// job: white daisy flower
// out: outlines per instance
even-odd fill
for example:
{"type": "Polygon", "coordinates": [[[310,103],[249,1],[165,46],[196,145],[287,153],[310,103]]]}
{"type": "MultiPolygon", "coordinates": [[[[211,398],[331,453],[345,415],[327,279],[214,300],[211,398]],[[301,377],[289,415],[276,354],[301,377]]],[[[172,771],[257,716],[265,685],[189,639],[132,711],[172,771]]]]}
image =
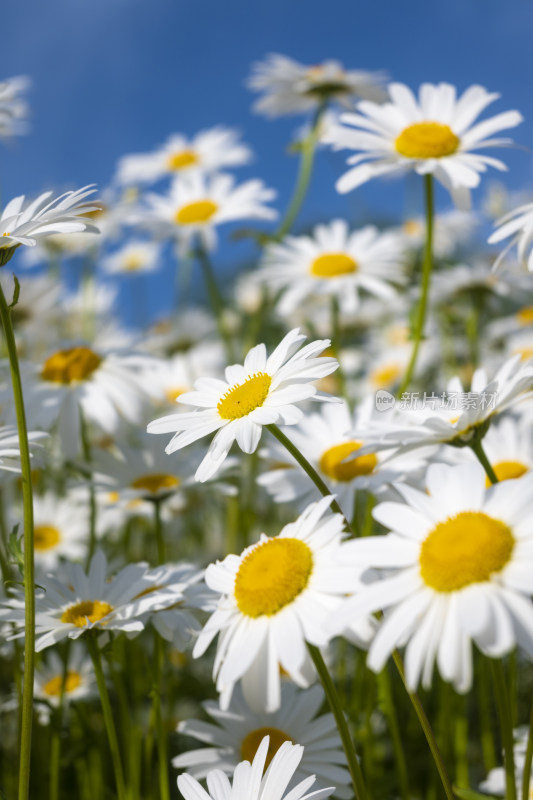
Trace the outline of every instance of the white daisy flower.
{"type": "MultiPolygon", "coordinates": [[[[515,768],[516,792],[516,797],[522,797],[522,787],[528,737],[529,732],[528,727],[522,727],[514,730],[515,742],[513,750],[515,768]]],[[[506,775],[504,767],[496,767],[490,771],[487,777],[479,786],[480,790],[492,796],[500,796],[505,797],[507,788],[506,783],[506,775]]],[[[530,780],[529,792],[528,797],[533,799],[533,774],[530,780]]]]}
{"type": "MultiPolygon", "coordinates": [[[[20,450],[18,432],[14,426],[0,426],[0,474],[5,471],[12,473],[21,473],[20,458],[20,450]]],[[[28,440],[30,447],[36,448],[40,448],[39,440],[47,438],[48,434],[41,431],[28,431],[28,440]]],[[[33,457],[33,453],[30,453],[30,457],[33,457]]]]}
{"type": "Polygon", "coordinates": [[[252,73],[247,82],[248,88],[264,94],[254,103],[253,110],[268,117],[305,112],[314,110],[326,100],[333,100],[349,108],[354,98],[358,97],[379,102],[385,99],[386,95],[381,84],[385,78],[384,73],[357,70],[346,71],[340,62],[333,60],[310,66],[304,65],[286,56],[271,53],[265,60],[252,65],[252,73]]]}
{"type": "Polygon", "coordinates": [[[510,241],[492,266],[495,271],[501,265],[504,259],[513,246],[517,245],[518,259],[521,265],[529,271],[533,271],[533,203],[528,203],[517,208],[500,218],[496,224],[497,228],[488,239],[489,244],[494,244],[511,237],[510,241]]]}
{"type": "MultiPolygon", "coordinates": [[[[63,565],[57,578],[50,574],[40,580],[40,588],[36,592],[36,653],[66,638],[77,639],[85,632],[96,628],[101,631],[122,631],[133,634],[144,629],[143,615],[155,608],[163,608],[173,603],[174,595],[170,592],[160,592],[154,588],[153,581],[146,578],[147,565],[143,563],[128,565],[112,577],[108,577],[108,567],[106,558],[102,551],[98,551],[93,557],[87,574],[80,565],[68,563],[63,565]]],[[[24,636],[24,595],[18,590],[13,597],[1,604],[0,618],[15,623],[16,630],[14,636],[24,636]]]]}
{"type": "MultiPolygon", "coordinates": [[[[74,642],[68,653],[68,665],[64,689],[64,702],[67,703],[88,697],[96,693],[95,679],[92,662],[85,649],[79,642],[74,642]]],[[[64,675],[64,664],[58,653],[51,649],[46,660],[35,670],[35,681],[34,696],[36,700],[42,700],[55,708],[59,707],[64,675]]]]}
{"type": "MultiPolygon", "coordinates": [[[[354,513],[356,490],[365,490],[374,494],[388,484],[403,477],[406,471],[420,468],[420,462],[410,463],[403,459],[394,464],[382,464],[384,457],[382,453],[369,452],[359,457],[357,453],[364,445],[364,440],[356,440],[351,436],[354,429],[363,431],[377,414],[373,397],[367,397],[352,416],[346,403],[325,406],[320,413],[308,414],[291,433],[291,440],[310,463],[333,492],[347,519],[351,519],[354,513]]],[[[258,483],[266,488],[276,502],[290,502],[297,500],[300,507],[317,495],[317,490],[308,477],[288,454],[277,448],[269,454],[275,461],[273,468],[258,477],[258,483]]]]}
{"type": "Polygon", "coordinates": [[[166,176],[198,171],[210,173],[245,164],[251,160],[252,154],[250,149],[239,141],[239,135],[237,131],[220,126],[199,132],[191,140],[181,134],[173,134],[162,147],[151,153],[127,155],[120,159],[117,172],[117,181],[121,184],[133,184],[152,183],[166,176]]]}
{"type": "Polygon", "coordinates": [[[222,464],[235,440],[245,453],[255,453],[261,434],[262,426],[280,422],[286,425],[295,424],[302,419],[303,413],[295,404],[307,399],[323,399],[312,382],[333,372],[338,366],[336,359],[317,356],[330,345],[330,340],[317,340],[298,350],[300,344],[306,337],[294,329],[286,335],[268,358],[265,344],[259,344],[249,351],[242,366],[237,364],[226,367],[225,381],[212,378],[201,378],[195,382],[195,391],[181,394],[176,402],[195,407],[195,411],[170,415],[151,422],[147,428],[150,433],[176,433],[165,450],[169,454],[218,430],[195,476],[196,480],[203,482],[212,476],[222,464]]]}
{"type": "Polygon", "coordinates": [[[390,283],[401,284],[404,280],[404,246],[402,237],[396,233],[380,233],[373,225],[350,233],[346,221],[338,219],[328,224],[315,226],[312,236],[290,237],[280,244],[273,244],[266,249],[263,269],[257,275],[257,279],[271,285],[274,290],[284,289],[276,310],[282,315],[289,314],[309,297],[336,297],[344,314],[354,313],[359,305],[359,291],[364,290],[381,298],[389,300],[397,294],[390,283]]]}
{"type": "Polygon", "coordinates": [[[7,138],[26,132],[27,128],[25,122],[29,111],[28,106],[23,96],[29,87],[30,81],[28,77],[24,76],[17,76],[0,81],[0,137],[7,138]]]}
{"type": "Polygon", "coordinates": [[[69,191],[51,200],[53,193],[49,191],[42,194],[35,200],[25,205],[25,196],[21,195],[11,200],[4,209],[0,217],[0,234],[2,238],[0,248],[0,263],[5,264],[11,257],[15,248],[21,245],[34,247],[38,239],[53,234],[86,231],[98,233],[98,229],[87,215],[100,209],[100,204],[85,199],[97,190],[91,186],[86,186],[76,191],[69,191]]]}
{"type": "MultiPolygon", "coordinates": [[[[41,496],[35,495],[33,499],[34,521],[34,546],[36,567],[46,570],[55,569],[61,557],[74,561],[81,560],[86,556],[89,536],[89,509],[87,501],[75,493],[62,498],[50,492],[41,496]]],[[[20,509],[17,513],[11,512],[11,524],[22,523],[22,514],[20,509]]]]}
{"type": "Polygon", "coordinates": [[[128,242],[117,250],[101,259],[100,264],[103,271],[108,274],[134,274],[152,272],[162,265],[160,258],[161,247],[156,243],[140,240],[133,240],[128,242]]]}
{"type": "Polygon", "coordinates": [[[464,293],[481,292],[486,296],[493,295],[501,297],[508,297],[516,291],[516,283],[507,276],[497,276],[486,263],[479,262],[471,264],[457,264],[451,267],[439,271],[434,274],[430,291],[431,302],[440,305],[464,293]]]}
{"type": "Polygon", "coordinates": [[[150,193],[145,196],[149,208],[139,218],[139,222],[146,222],[162,233],[177,237],[180,250],[188,251],[198,235],[206,248],[211,250],[217,245],[216,229],[219,225],[240,220],[253,219],[274,220],[278,213],[264,204],[274,200],[276,194],[273,190],[266,188],[261,180],[250,180],[236,187],[233,176],[225,174],[218,174],[208,177],[196,173],[175,179],[170,188],[169,194],[165,196],[150,193]]]}
{"type": "Polygon", "coordinates": [[[394,484],[405,503],[389,502],[378,505],[373,512],[375,519],[391,531],[388,535],[369,537],[346,544],[347,559],[358,565],[385,571],[380,576],[338,610],[333,624],[338,631],[363,615],[385,608],[386,614],[369,649],[368,666],[376,672],[380,671],[396,646],[406,645],[405,664],[408,687],[414,691],[422,677],[423,686],[430,687],[435,659],[443,679],[452,682],[459,693],[468,691],[472,684],[471,640],[489,657],[500,658],[519,645],[533,657],[533,534],[531,527],[533,476],[529,475],[487,488],[485,472],[478,463],[453,466],[434,464],[428,468],[426,493],[401,484],[394,484]]]}
{"type": "MultiPolygon", "coordinates": [[[[279,708],[281,702],[280,667],[301,687],[308,687],[313,679],[312,663],[306,647],[306,641],[321,648],[329,642],[325,622],[329,612],[338,607],[342,596],[355,591],[358,584],[358,571],[342,564],[344,520],[341,515],[327,513],[333,497],[327,497],[309,506],[296,521],[285,526],[277,537],[269,538],[263,535],[257,543],[245,549],[240,556],[230,555],[207,568],[205,580],[209,587],[221,594],[217,609],[208,621],[199,636],[193,651],[194,658],[202,655],[215,637],[220,633],[214,667],[214,676],[222,708],[227,709],[234,686],[240,679],[247,702],[256,710],[273,712],[279,708]]],[[[369,626],[365,620],[358,631],[369,634],[369,626]]]]}
{"type": "Polygon", "coordinates": [[[283,743],[267,768],[267,760],[270,748],[269,736],[265,736],[262,741],[251,764],[247,761],[240,762],[235,768],[232,786],[225,772],[214,770],[207,774],[208,793],[191,775],[185,774],[178,776],[178,787],[185,800],[226,800],[230,797],[234,800],[321,800],[334,792],[334,786],[308,793],[315,780],[315,776],[311,775],[299,783],[286,795],[286,791],[302,759],[304,747],[287,742],[283,743]]]}
{"type": "Polygon", "coordinates": [[[181,754],[172,760],[173,767],[187,770],[194,779],[203,779],[211,769],[218,769],[229,775],[233,772],[240,760],[252,761],[263,738],[269,735],[269,747],[265,764],[267,768],[283,743],[288,742],[304,746],[303,757],[293,777],[293,781],[298,782],[316,773],[317,786],[321,788],[332,782],[336,784],[335,795],[342,799],[352,797],[351,778],[346,766],[346,759],[333,715],[329,713],[317,716],[324,701],[324,695],[320,686],[314,686],[306,690],[300,690],[293,683],[283,682],[281,689],[281,708],[273,713],[255,711],[249,707],[239,687],[235,689],[229,709],[225,712],[215,701],[207,701],[202,704],[205,711],[215,724],[196,720],[184,720],[178,726],[179,732],[210,745],[181,754]]]}
{"type": "MultiPolygon", "coordinates": [[[[474,230],[479,224],[478,216],[472,211],[462,211],[458,209],[452,208],[435,216],[433,234],[433,253],[436,258],[442,259],[451,257],[462,247],[471,241],[474,230]]],[[[400,230],[409,249],[421,250],[426,240],[426,220],[422,217],[409,217],[402,225],[400,230]]]]}
{"type": "Polygon", "coordinates": [[[500,96],[477,85],[471,86],[457,99],[455,86],[445,83],[436,85],[425,83],[420,88],[418,101],[406,85],[392,82],[388,87],[391,102],[380,105],[365,100],[357,105],[357,113],[341,115],[342,125],[329,132],[326,141],[336,149],[347,149],[361,151],[347,160],[352,167],[337,183],[337,190],[342,193],[349,192],[374,177],[412,170],[422,175],[431,174],[449,191],[456,206],[465,209],[470,207],[470,190],[479,184],[481,174],[490,166],[503,171],[507,169],[502,161],[472,151],[477,149],[511,144],[510,139],[492,138],[493,134],[505,129],[515,127],[523,120],[518,111],[509,111],[472,125],[481,112],[500,96]]]}

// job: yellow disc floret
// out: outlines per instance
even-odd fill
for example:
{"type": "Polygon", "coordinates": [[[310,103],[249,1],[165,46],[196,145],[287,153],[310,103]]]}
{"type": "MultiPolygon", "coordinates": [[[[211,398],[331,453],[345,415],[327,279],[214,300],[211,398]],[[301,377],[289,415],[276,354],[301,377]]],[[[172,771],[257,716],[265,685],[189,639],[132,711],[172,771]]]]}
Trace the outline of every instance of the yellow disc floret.
{"type": "Polygon", "coordinates": [[[250,762],[251,763],[263,738],[269,735],[269,745],[265,762],[264,769],[266,770],[277,752],[283,743],[287,741],[293,743],[293,740],[285,733],[279,729],[268,727],[263,727],[252,731],[245,736],[241,745],[241,760],[250,762]]]}
{"type": "Polygon", "coordinates": [[[54,548],[61,540],[61,536],[58,529],[49,525],[36,525],[34,529],[34,546],[37,551],[45,551],[54,548]]]}
{"type": "MultiPolygon", "coordinates": [[[[502,461],[493,465],[493,469],[499,482],[505,480],[518,478],[525,474],[530,468],[518,461],[502,461]]],[[[493,484],[487,476],[486,481],[486,486],[489,487],[493,484]]]]}
{"type": "Polygon", "coordinates": [[[210,200],[204,199],[183,206],[175,213],[175,223],[182,225],[202,224],[209,221],[218,209],[218,205],[210,200]]]}
{"type": "Polygon", "coordinates": [[[514,547],[514,537],[509,527],[503,522],[478,511],[464,511],[438,524],[429,534],[422,544],[420,555],[421,576],[427,585],[439,592],[451,592],[459,590],[471,584],[488,581],[494,573],[500,572],[509,561],[514,547]]]}
{"type": "Polygon", "coordinates": [[[88,624],[87,620],[91,623],[98,622],[110,613],[114,609],[108,602],[87,600],[81,601],[71,606],[65,610],[61,616],[61,622],[68,624],[72,624],[78,627],[84,627],[88,624]]]}
{"type": "Polygon", "coordinates": [[[348,441],[328,448],[321,456],[319,464],[321,471],[326,474],[329,478],[341,482],[348,482],[360,476],[370,475],[374,470],[378,462],[375,454],[371,453],[357,457],[348,458],[349,456],[362,447],[362,442],[356,441],[348,441]]]}
{"type": "Polygon", "coordinates": [[[399,379],[402,369],[401,365],[396,363],[391,363],[389,364],[385,364],[371,371],[369,377],[371,383],[377,388],[390,387],[399,379]]]}
{"type": "Polygon", "coordinates": [[[59,351],[48,358],[45,363],[40,376],[47,381],[64,384],[68,385],[76,381],[82,381],[86,379],[98,368],[101,363],[102,359],[88,347],[80,346],[59,351]]]}
{"type": "Polygon", "coordinates": [[[193,150],[187,149],[186,149],[172,153],[168,158],[167,163],[167,168],[171,171],[177,171],[185,169],[198,163],[198,156],[193,150]]]}
{"type": "Polygon", "coordinates": [[[343,253],[326,253],[316,258],[312,263],[310,267],[310,274],[319,278],[332,278],[353,273],[357,271],[358,267],[357,262],[349,256],[343,253]]]}
{"type": "Polygon", "coordinates": [[[249,617],[255,618],[265,615],[270,616],[275,614],[292,602],[307,586],[313,567],[313,557],[310,549],[301,539],[289,538],[274,538],[260,543],[245,557],[240,566],[235,581],[235,596],[240,612],[249,617]]]}
{"type": "Polygon", "coordinates": [[[268,395],[272,379],[269,374],[262,372],[258,372],[247,378],[244,383],[232,386],[224,395],[217,404],[217,409],[220,416],[224,419],[234,420],[245,416],[263,404],[268,395]]]}
{"type": "Polygon", "coordinates": [[[533,306],[528,306],[520,309],[516,314],[516,318],[520,325],[524,326],[528,326],[533,324],[533,306]]]}
{"type": "Polygon", "coordinates": [[[456,152],[460,144],[460,140],[453,132],[449,126],[441,123],[428,121],[413,124],[404,129],[395,140],[395,148],[399,154],[408,158],[439,158],[451,155],[456,152]]]}
{"type": "Polygon", "coordinates": [[[180,484],[179,478],[169,474],[159,473],[153,473],[142,476],[136,479],[131,483],[131,487],[135,489],[144,490],[154,494],[162,490],[172,490],[180,484]]]}
{"type": "MultiPolygon", "coordinates": [[[[60,696],[63,684],[63,675],[57,675],[45,683],[42,688],[43,688],[44,693],[50,696],[60,696]]],[[[65,694],[72,692],[80,686],[82,682],[82,679],[79,673],[74,671],[68,671],[66,676],[64,690],[65,694]]]]}

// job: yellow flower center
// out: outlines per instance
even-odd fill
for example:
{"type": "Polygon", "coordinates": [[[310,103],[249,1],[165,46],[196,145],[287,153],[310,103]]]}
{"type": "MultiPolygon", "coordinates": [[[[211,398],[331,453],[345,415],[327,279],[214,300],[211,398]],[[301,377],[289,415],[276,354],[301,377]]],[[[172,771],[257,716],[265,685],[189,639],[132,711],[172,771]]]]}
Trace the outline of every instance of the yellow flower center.
{"type": "Polygon", "coordinates": [[[137,253],[129,253],[124,257],[123,264],[125,271],[134,272],[139,270],[142,268],[144,263],[141,255],[137,253]]]}
{"type": "Polygon", "coordinates": [[[427,585],[439,592],[453,592],[471,584],[488,581],[493,574],[501,571],[510,559],[514,546],[514,538],[510,529],[506,524],[483,513],[484,512],[462,512],[438,524],[429,534],[422,544],[420,555],[421,576],[427,585]]]}
{"type": "Polygon", "coordinates": [[[185,392],[189,391],[189,387],[179,386],[170,387],[165,390],[165,396],[167,400],[171,403],[175,403],[178,397],[185,392]]]}
{"type": "Polygon", "coordinates": [[[135,489],[144,490],[154,494],[164,489],[170,490],[178,486],[180,482],[179,478],[169,474],[159,473],[155,473],[153,474],[147,474],[136,479],[131,483],[131,487],[135,489]]]}
{"type": "MultiPolygon", "coordinates": [[[[44,693],[50,696],[60,696],[63,684],[63,675],[57,675],[43,685],[43,689],[44,693]]],[[[81,676],[78,672],[72,671],[68,671],[66,677],[64,690],[65,694],[72,692],[80,686],[82,682],[81,676]]]]}
{"type": "Polygon", "coordinates": [[[395,148],[398,153],[408,158],[438,158],[451,155],[456,152],[460,144],[460,140],[447,125],[436,122],[421,122],[410,125],[402,131],[395,141],[395,148]]]}
{"type": "Polygon", "coordinates": [[[399,364],[390,363],[392,364],[386,364],[371,371],[370,376],[370,381],[376,388],[389,387],[397,381],[401,374],[401,368],[399,364]]]}
{"type": "Polygon", "coordinates": [[[217,409],[220,416],[224,419],[234,420],[245,416],[263,404],[268,395],[272,379],[271,376],[263,372],[258,372],[247,378],[244,383],[235,385],[228,390],[217,404],[217,409]]]}
{"type": "Polygon", "coordinates": [[[82,381],[86,379],[98,368],[101,363],[102,359],[88,347],[80,346],[59,351],[48,358],[45,363],[41,373],[41,376],[44,380],[63,384],[69,384],[76,381],[82,381]]]}
{"type": "Polygon", "coordinates": [[[313,567],[313,559],[311,550],[303,541],[293,538],[274,538],[261,543],[246,556],[239,567],[235,582],[235,596],[240,612],[249,617],[255,618],[265,615],[272,616],[292,602],[307,586],[313,567]]]}
{"type": "Polygon", "coordinates": [[[54,548],[61,540],[61,536],[59,530],[53,526],[45,525],[37,525],[34,529],[34,546],[36,550],[43,551],[54,548]]]}
{"type": "Polygon", "coordinates": [[[526,347],[515,349],[512,354],[520,354],[521,361],[527,361],[533,357],[533,346],[531,347],[526,347]]]}
{"type": "MultiPolygon", "coordinates": [[[[493,465],[493,469],[499,481],[518,478],[525,474],[530,468],[520,462],[514,461],[503,461],[493,465]]],[[[486,486],[489,487],[493,484],[487,476],[486,481],[486,486]]]]}
{"type": "Polygon", "coordinates": [[[192,150],[187,149],[170,154],[168,158],[167,163],[167,168],[171,171],[178,171],[194,165],[198,163],[198,155],[192,150]]]}
{"type": "Polygon", "coordinates": [[[264,769],[268,768],[273,758],[283,743],[287,741],[293,743],[293,739],[279,729],[268,727],[263,727],[252,731],[245,736],[241,745],[241,759],[251,763],[264,736],[270,736],[269,744],[264,769]]]}
{"type": "Polygon", "coordinates": [[[409,236],[415,236],[419,235],[423,232],[423,228],[422,224],[419,220],[415,219],[409,219],[404,222],[403,227],[405,233],[409,236]]]}
{"type": "Polygon", "coordinates": [[[371,474],[374,470],[378,462],[375,454],[371,453],[357,457],[349,458],[350,454],[361,448],[363,442],[353,441],[349,441],[334,446],[328,449],[322,454],[319,464],[321,471],[333,480],[341,482],[348,482],[358,477],[371,474]]]}
{"type": "Polygon", "coordinates": [[[194,202],[181,207],[175,214],[175,223],[182,225],[200,224],[209,221],[218,209],[218,205],[210,200],[207,199],[194,202]]]}
{"type": "Polygon", "coordinates": [[[114,608],[106,602],[86,600],[75,604],[66,609],[61,616],[61,622],[68,624],[73,624],[77,627],[84,627],[88,624],[87,620],[92,623],[99,621],[109,614],[114,608]]]}
{"type": "Polygon", "coordinates": [[[310,274],[319,278],[332,278],[356,272],[358,268],[357,262],[349,256],[343,253],[327,253],[316,258],[312,263],[310,267],[310,274]]]}
{"type": "Polygon", "coordinates": [[[6,231],[7,232],[3,232],[2,236],[4,237],[8,237],[10,236],[10,232],[6,231]]]}
{"type": "Polygon", "coordinates": [[[527,326],[533,324],[533,306],[529,306],[521,309],[516,313],[516,317],[519,324],[523,326],[527,326]]]}

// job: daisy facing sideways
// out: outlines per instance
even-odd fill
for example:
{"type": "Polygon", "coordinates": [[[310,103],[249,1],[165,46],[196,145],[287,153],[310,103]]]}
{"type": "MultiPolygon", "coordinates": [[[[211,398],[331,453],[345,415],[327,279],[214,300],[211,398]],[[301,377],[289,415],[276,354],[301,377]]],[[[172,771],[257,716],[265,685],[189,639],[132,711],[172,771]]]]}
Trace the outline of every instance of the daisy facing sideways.
{"type": "Polygon", "coordinates": [[[491,244],[495,244],[512,237],[507,245],[494,263],[493,267],[494,271],[501,265],[508,252],[516,245],[519,263],[531,273],[533,269],[533,203],[528,203],[517,208],[500,218],[496,223],[497,227],[487,241],[491,244]]]}
{"type": "Polygon", "coordinates": [[[303,780],[288,793],[286,791],[302,759],[304,748],[300,745],[284,742],[268,766],[267,762],[270,746],[269,736],[264,736],[252,762],[242,761],[235,767],[232,785],[226,774],[220,770],[213,770],[207,774],[207,792],[194,778],[187,774],[178,776],[178,787],[185,800],[260,800],[323,800],[335,791],[334,786],[308,793],[315,780],[314,774],[303,780]]]}
{"type": "Polygon", "coordinates": [[[173,414],[151,422],[147,429],[149,433],[176,433],[165,450],[169,454],[216,431],[210,446],[195,475],[196,480],[203,482],[209,479],[220,467],[235,440],[245,453],[254,453],[258,445],[263,425],[279,423],[289,426],[300,421],[304,414],[295,404],[307,399],[329,399],[319,395],[313,383],[334,371],[339,365],[333,357],[318,357],[330,344],[330,340],[318,340],[298,349],[305,337],[296,329],[290,331],[268,358],[265,344],[259,344],[249,351],[242,366],[237,364],[226,367],[224,380],[212,378],[200,378],[195,383],[195,391],[180,394],[176,402],[195,407],[193,412],[173,414]]]}
{"type": "Polygon", "coordinates": [[[404,279],[404,249],[403,238],[399,233],[381,233],[372,225],[357,231],[349,232],[347,223],[339,218],[327,225],[316,225],[312,236],[288,237],[283,243],[271,245],[266,251],[263,269],[257,275],[257,279],[272,287],[274,291],[282,289],[282,296],[276,308],[281,315],[291,314],[303,301],[311,297],[336,298],[342,312],[349,314],[355,312],[359,304],[359,294],[362,290],[389,301],[397,294],[391,284],[401,284],[404,279]]]}
{"type": "Polygon", "coordinates": [[[378,571],[378,577],[345,603],[330,622],[337,632],[358,622],[360,617],[384,609],[385,614],[369,650],[367,665],[376,672],[380,671],[395,648],[404,644],[407,685],[414,691],[421,680],[425,687],[430,687],[435,660],[443,679],[452,683],[458,692],[467,692],[472,684],[472,640],[488,657],[501,658],[519,645],[533,657],[533,533],[531,526],[533,478],[531,474],[487,488],[485,472],[478,463],[455,466],[436,464],[429,467],[425,492],[400,484],[394,486],[405,502],[385,502],[374,508],[373,517],[391,531],[386,535],[368,537],[345,544],[346,560],[378,571]]]}
{"type": "Polygon", "coordinates": [[[188,769],[191,776],[197,779],[205,778],[211,769],[219,769],[230,775],[241,759],[252,761],[263,738],[268,735],[270,739],[266,762],[267,768],[284,741],[302,745],[304,750],[302,759],[293,777],[294,782],[316,775],[317,785],[321,788],[332,782],[336,784],[335,795],[341,799],[353,797],[350,775],[346,767],[346,759],[333,715],[329,713],[317,716],[324,701],[323,689],[317,685],[303,690],[286,680],[282,685],[280,709],[271,713],[253,711],[246,702],[239,686],[235,690],[229,710],[224,712],[218,703],[209,700],[202,704],[205,711],[213,721],[186,720],[179,723],[178,731],[208,745],[182,754],[173,759],[172,763],[175,768],[188,769]]]}
{"type": "MultiPolygon", "coordinates": [[[[307,687],[313,681],[314,673],[306,642],[319,647],[326,646],[329,640],[326,623],[330,613],[338,607],[343,597],[359,589],[359,570],[343,559],[345,544],[343,531],[344,521],[342,515],[329,513],[330,502],[334,499],[330,496],[308,506],[296,521],[285,526],[277,537],[269,538],[263,534],[257,543],[246,548],[240,556],[230,555],[207,568],[205,579],[208,586],[220,594],[217,608],[200,633],[193,651],[193,657],[200,657],[219,633],[218,645],[213,670],[222,709],[227,709],[235,685],[241,680],[244,695],[249,705],[257,711],[276,711],[281,703],[280,666],[298,686],[307,687]]],[[[369,638],[372,632],[371,623],[365,619],[354,627],[354,635],[361,641],[369,638]]]]}
{"type": "Polygon", "coordinates": [[[479,184],[481,174],[490,166],[502,171],[508,169],[502,161],[472,151],[485,148],[512,144],[510,139],[493,138],[493,134],[518,125],[523,120],[519,111],[508,111],[477,123],[473,124],[482,111],[499,96],[478,85],[471,86],[457,99],[455,86],[446,83],[421,85],[418,100],[406,85],[392,82],[388,87],[390,102],[379,104],[364,100],[356,106],[357,113],[342,114],[341,125],[328,131],[326,141],[336,149],[351,149],[359,152],[347,160],[351,168],[337,181],[337,190],[342,193],[349,192],[374,177],[414,170],[421,175],[431,174],[449,191],[456,206],[465,209],[470,207],[470,190],[479,184]]]}

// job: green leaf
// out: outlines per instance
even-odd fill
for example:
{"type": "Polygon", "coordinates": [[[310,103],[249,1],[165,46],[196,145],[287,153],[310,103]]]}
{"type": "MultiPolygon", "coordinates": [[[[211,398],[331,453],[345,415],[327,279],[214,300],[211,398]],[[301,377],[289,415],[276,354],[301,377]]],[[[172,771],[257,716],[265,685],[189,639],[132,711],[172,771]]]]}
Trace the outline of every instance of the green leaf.
{"type": "Polygon", "coordinates": [[[477,792],[471,789],[462,789],[455,787],[453,787],[454,794],[461,800],[501,800],[501,798],[496,798],[492,795],[477,792]]]}
{"type": "Polygon", "coordinates": [[[8,550],[10,557],[10,563],[17,565],[22,574],[24,574],[24,556],[22,548],[22,535],[18,535],[19,524],[17,523],[13,528],[9,535],[8,544],[8,550]]]}
{"type": "Polygon", "coordinates": [[[17,305],[19,299],[20,291],[20,284],[18,279],[15,274],[13,274],[14,286],[14,291],[12,300],[8,307],[11,309],[17,305]]]}

